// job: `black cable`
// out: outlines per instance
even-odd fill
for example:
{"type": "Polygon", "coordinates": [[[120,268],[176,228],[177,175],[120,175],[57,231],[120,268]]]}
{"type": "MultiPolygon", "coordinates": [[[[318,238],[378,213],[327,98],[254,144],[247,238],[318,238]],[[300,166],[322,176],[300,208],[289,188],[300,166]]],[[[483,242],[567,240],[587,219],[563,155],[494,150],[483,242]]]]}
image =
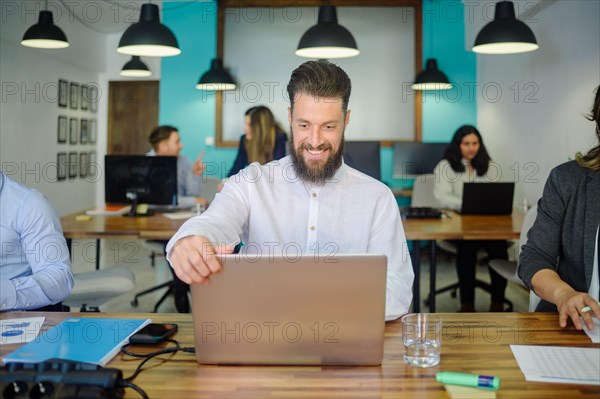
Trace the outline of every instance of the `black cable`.
{"type": "Polygon", "coordinates": [[[98,33],[105,34],[109,34],[121,32],[123,31],[122,27],[117,30],[107,30],[99,29],[86,22],[85,20],[76,15],[74,11],[68,6],[67,5],[64,0],[58,0],[61,5],[68,11],[71,16],[83,25],[89,29],[98,33]]]}
{"type": "MultiPolygon", "coordinates": [[[[156,352],[144,353],[146,354],[140,353],[136,353],[128,351],[127,349],[131,346],[136,344],[129,343],[124,345],[121,348],[121,353],[128,355],[128,356],[145,358],[154,355],[152,354],[156,352]]],[[[170,342],[175,344],[175,348],[180,348],[180,345],[178,341],[171,339],[166,339],[162,342],[170,342]]]]}
{"type": "Polygon", "coordinates": [[[138,392],[143,399],[149,399],[148,395],[146,394],[144,390],[130,381],[124,380],[123,379],[120,386],[124,388],[130,388],[138,392]]]}
{"type": "Polygon", "coordinates": [[[153,352],[147,355],[145,359],[138,365],[136,369],[132,375],[124,379],[126,381],[131,381],[137,377],[141,373],[143,365],[150,360],[159,355],[172,353],[173,354],[181,350],[188,353],[195,353],[195,347],[176,347],[174,348],[168,348],[153,352]]]}

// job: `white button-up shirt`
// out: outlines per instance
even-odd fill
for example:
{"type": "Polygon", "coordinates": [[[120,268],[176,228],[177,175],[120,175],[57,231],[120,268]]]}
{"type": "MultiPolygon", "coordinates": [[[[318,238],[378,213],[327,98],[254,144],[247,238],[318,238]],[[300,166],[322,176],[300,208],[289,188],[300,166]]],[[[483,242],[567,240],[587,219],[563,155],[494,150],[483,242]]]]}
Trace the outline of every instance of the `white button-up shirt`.
{"type": "Polygon", "coordinates": [[[242,252],[286,255],[307,254],[329,255],[339,253],[374,253],[387,255],[388,264],[386,300],[386,320],[394,319],[408,312],[412,296],[412,286],[414,275],[396,200],[388,187],[376,180],[344,164],[339,169],[332,180],[321,186],[307,185],[296,176],[289,156],[262,166],[256,162],[229,179],[206,212],[187,221],[167,244],[167,260],[176,241],[189,235],[204,235],[213,243],[234,245],[243,241],[242,252]]]}

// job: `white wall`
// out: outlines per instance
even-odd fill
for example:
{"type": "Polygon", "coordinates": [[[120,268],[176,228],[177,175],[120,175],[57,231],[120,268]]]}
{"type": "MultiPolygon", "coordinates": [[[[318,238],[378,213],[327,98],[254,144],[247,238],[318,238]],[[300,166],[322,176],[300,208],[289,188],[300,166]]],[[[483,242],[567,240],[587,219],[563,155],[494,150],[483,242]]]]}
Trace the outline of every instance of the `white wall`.
{"type": "MultiPolygon", "coordinates": [[[[59,114],[77,118],[94,118],[99,121],[107,119],[105,114],[57,107],[57,87],[59,78],[83,84],[97,84],[100,71],[105,69],[104,35],[92,31],[69,19],[64,8],[62,15],[55,6],[50,9],[55,11],[55,23],[62,28],[71,44],[70,48],[59,50],[32,49],[20,45],[21,38],[26,29],[37,21],[41,2],[19,2],[1,3],[0,58],[0,79],[2,86],[2,99],[0,111],[0,168],[14,179],[37,189],[45,194],[60,214],[77,211],[94,205],[95,187],[93,179],[78,178],[56,181],[56,160],[58,152],[89,152],[97,149],[97,144],[57,144],[57,122],[59,114]]],[[[99,126],[98,135],[103,135],[103,128],[99,126]]]]}
{"type": "MultiPolygon", "coordinates": [[[[37,189],[46,195],[60,214],[71,213],[103,203],[104,195],[102,174],[97,178],[79,178],[56,181],[56,158],[58,152],[83,152],[96,151],[98,161],[101,166],[106,149],[107,133],[108,81],[113,80],[122,80],[118,73],[129,57],[117,53],[116,49],[122,33],[128,25],[138,20],[138,11],[125,10],[105,2],[67,2],[77,16],[85,21],[85,25],[73,18],[62,5],[55,1],[48,2],[50,11],[54,13],[54,21],[65,33],[70,43],[70,48],[55,50],[32,49],[19,45],[25,30],[37,22],[39,12],[43,7],[44,1],[10,1],[0,0],[0,80],[2,87],[0,109],[0,169],[14,179],[37,189]],[[57,86],[59,78],[85,84],[95,84],[99,88],[98,109],[96,113],[57,107],[57,86]],[[57,144],[57,120],[59,115],[77,118],[96,118],[98,125],[97,144],[57,144]]],[[[152,79],[160,79],[160,59],[143,59],[154,73],[152,79]]]]}
{"type": "MultiPolygon", "coordinates": [[[[600,2],[584,0],[560,0],[541,3],[521,1],[517,3],[517,13],[525,16],[525,21],[533,30],[540,46],[538,50],[530,53],[507,55],[477,55],[478,103],[478,125],[493,159],[502,164],[504,176],[510,179],[517,177],[519,195],[525,197],[530,204],[538,200],[550,170],[554,167],[573,158],[577,151],[585,152],[597,143],[594,132],[594,124],[582,116],[589,113],[593,100],[593,92],[600,82],[600,2]]],[[[471,46],[479,28],[468,30],[466,46],[471,46]]],[[[483,26],[481,11],[474,22],[474,26],[483,26]]],[[[487,9],[482,3],[480,10],[487,9]]],[[[493,7],[489,8],[493,16],[493,7]]]]}

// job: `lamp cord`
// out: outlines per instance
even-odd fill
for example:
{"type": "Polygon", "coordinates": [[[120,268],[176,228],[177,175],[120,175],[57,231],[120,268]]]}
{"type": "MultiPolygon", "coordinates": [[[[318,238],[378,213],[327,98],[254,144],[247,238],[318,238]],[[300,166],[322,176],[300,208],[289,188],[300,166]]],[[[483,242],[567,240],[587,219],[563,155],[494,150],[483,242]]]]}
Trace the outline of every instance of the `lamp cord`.
{"type": "MultiPolygon", "coordinates": [[[[95,32],[103,34],[111,34],[116,33],[123,32],[123,27],[115,30],[110,30],[100,29],[93,26],[77,15],[75,13],[65,2],[64,0],[58,0],[60,4],[64,7],[73,18],[89,29],[95,32]]],[[[163,12],[176,10],[190,5],[191,4],[199,2],[199,0],[194,0],[184,4],[176,6],[171,8],[167,8],[163,7],[162,10],[163,12]]],[[[101,0],[107,3],[116,6],[122,9],[128,10],[132,10],[134,6],[128,5],[122,5],[116,2],[108,0],[101,0]]],[[[47,9],[47,0],[46,1],[46,11],[47,9]]]]}

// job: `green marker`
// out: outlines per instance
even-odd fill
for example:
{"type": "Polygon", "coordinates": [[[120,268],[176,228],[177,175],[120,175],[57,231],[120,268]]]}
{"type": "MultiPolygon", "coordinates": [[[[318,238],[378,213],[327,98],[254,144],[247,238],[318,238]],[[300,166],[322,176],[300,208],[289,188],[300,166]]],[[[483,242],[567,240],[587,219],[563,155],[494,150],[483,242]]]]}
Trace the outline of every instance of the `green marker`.
{"type": "Polygon", "coordinates": [[[500,385],[500,381],[499,377],[470,374],[453,372],[438,372],[436,375],[436,381],[446,384],[466,386],[493,390],[497,390],[500,385]]]}

